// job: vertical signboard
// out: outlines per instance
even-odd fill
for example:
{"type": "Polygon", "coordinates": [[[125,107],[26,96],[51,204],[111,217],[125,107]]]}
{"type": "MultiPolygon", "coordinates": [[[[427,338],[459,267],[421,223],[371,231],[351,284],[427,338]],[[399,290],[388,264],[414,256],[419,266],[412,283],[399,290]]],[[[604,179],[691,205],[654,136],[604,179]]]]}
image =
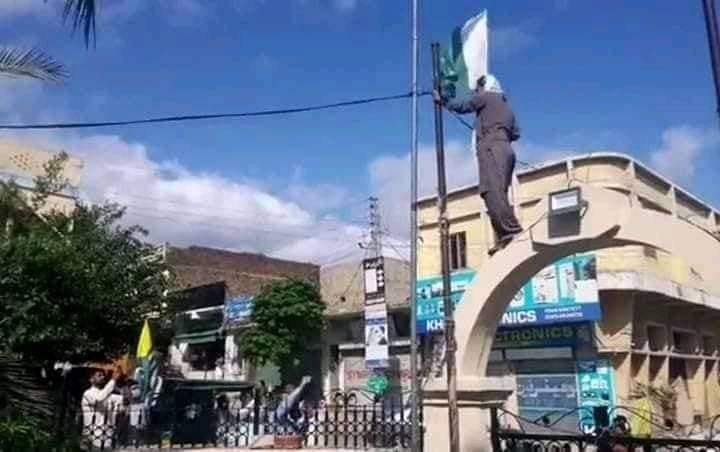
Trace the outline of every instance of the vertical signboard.
{"type": "Polygon", "coordinates": [[[373,304],[365,307],[365,353],[366,365],[370,368],[383,368],[387,367],[389,355],[389,343],[387,319],[387,311],[384,304],[373,304]]]}
{"type": "MultiPolygon", "coordinates": [[[[592,409],[597,406],[605,406],[612,410],[615,403],[615,392],[612,366],[608,360],[604,359],[599,359],[595,360],[577,360],[576,367],[578,390],[578,403],[580,407],[592,409]]],[[[583,423],[583,428],[592,429],[593,425],[592,419],[588,419],[583,423]]]]}
{"type": "Polygon", "coordinates": [[[382,256],[377,258],[365,259],[363,262],[363,266],[364,296],[366,305],[381,303],[385,303],[385,286],[384,263],[382,256]]]}
{"type": "Polygon", "coordinates": [[[384,264],[382,256],[363,260],[363,273],[365,308],[365,355],[366,367],[374,369],[388,368],[389,350],[389,340],[387,314],[387,307],[385,297],[385,285],[384,264]]]}

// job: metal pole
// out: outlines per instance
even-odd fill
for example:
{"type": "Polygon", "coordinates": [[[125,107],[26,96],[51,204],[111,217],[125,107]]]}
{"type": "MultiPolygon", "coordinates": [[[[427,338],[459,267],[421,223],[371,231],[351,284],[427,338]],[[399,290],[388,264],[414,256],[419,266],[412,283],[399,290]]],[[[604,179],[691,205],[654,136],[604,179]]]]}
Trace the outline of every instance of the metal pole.
{"type": "MultiPolygon", "coordinates": [[[[443,118],[442,106],[436,103],[434,109],[437,166],[439,226],[442,280],[443,284],[443,301],[445,320],[444,324],[446,356],[446,369],[448,388],[448,409],[450,446],[449,452],[459,452],[459,430],[457,396],[457,381],[455,357],[455,328],[452,301],[450,297],[450,276],[448,246],[449,238],[449,224],[447,216],[447,190],[445,166],[443,118]]],[[[432,43],[432,52],[434,89],[441,92],[440,73],[439,43],[432,43]]]]}
{"type": "Polygon", "coordinates": [[[711,61],[716,97],[716,106],[718,115],[720,119],[720,44],[718,34],[718,30],[717,19],[714,0],[703,0],[703,7],[711,61]]]}
{"type": "Polygon", "coordinates": [[[421,432],[420,427],[419,405],[421,395],[418,368],[417,308],[416,304],[418,227],[417,229],[418,169],[418,77],[419,55],[419,29],[418,25],[419,5],[419,0],[411,0],[411,20],[412,24],[411,51],[411,122],[410,127],[411,159],[411,200],[410,225],[411,229],[410,238],[410,291],[411,323],[410,327],[411,335],[410,350],[411,392],[412,396],[411,413],[411,452],[421,452],[420,439],[421,432]]]}

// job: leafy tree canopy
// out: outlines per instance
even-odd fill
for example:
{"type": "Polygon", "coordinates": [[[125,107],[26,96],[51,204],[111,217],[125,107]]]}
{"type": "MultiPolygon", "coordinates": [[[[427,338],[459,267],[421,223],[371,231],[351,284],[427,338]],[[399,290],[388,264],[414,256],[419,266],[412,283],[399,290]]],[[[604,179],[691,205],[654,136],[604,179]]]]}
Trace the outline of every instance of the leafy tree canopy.
{"type": "Polygon", "coordinates": [[[136,340],[143,317],[162,310],[164,297],[171,284],[169,268],[156,257],[156,249],[140,240],[147,233],[137,226],[126,226],[121,222],[124,210],[115,204],[97,205],[78,204],[68,213],[53,209],[52,194],[60,192],[68,185],[61,175],[67,156],[62,154],[45,165],[46,175],[35,179],[35,192],[30,192],[11,182],[0,182],[0,224],[3,228],[0,240],[0,353],[11,354],[25,360],[48,363],[60,361],[79,362],[110,357],[126,352],[136,340]]]}
{"type": "Polygon", "coordinates": [[[248,332],[242,337],[240,347],[244,355],[259,365],[270,363],[283,367],[291,365],[297,357],[302,356],[309,346],[315,344],[319,339],[324,327],[324,320],[323,316],[325,308],[316,286],[306,281],[291,279],[275,282],[264,287],[253,300],[252,325],[248,332]]]}

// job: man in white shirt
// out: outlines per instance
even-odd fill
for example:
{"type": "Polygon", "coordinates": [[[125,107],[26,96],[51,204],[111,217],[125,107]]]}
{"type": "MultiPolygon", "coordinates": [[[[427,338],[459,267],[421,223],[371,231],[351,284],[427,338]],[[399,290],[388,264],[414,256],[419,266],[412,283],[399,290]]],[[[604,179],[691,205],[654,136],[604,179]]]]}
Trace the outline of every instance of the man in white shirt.
{"type": "Polygon", "coordinates": [[[122,396],[113,393],[117,380],[122,372],[115,368],[110,381],[106,383],[105,373],[101,370],[94,371],[90,378],[91,387],[84,392],[81,403],[83,419],[83,436],[92,443],[93,447],[108,449],[112,447],[113,438],[115,431],[115,424],[117,413],[122,407],[122,396]]]}

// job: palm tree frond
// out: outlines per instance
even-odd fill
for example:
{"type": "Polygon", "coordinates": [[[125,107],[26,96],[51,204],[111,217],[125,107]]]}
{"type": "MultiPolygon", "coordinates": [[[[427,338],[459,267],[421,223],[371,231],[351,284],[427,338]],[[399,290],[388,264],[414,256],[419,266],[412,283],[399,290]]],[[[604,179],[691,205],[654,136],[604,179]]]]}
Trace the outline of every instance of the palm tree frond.
{"type": "Polygon", "coordinates": [[[8,48],[0,48],[0,75],[4,75],[14,77],[30,77],[44,81],[59,82],[68,75],[63,65],[50,56],[35,48],[28,49],[8,48]]]}
{"type": "Polygon", "coordinates": [[[84,37],[86,46],[90,44],[91,37],[94,42],[96,29],[95,25],[96,23],[97,0],[65,0],[63,15],[63,20],[70,20],[74,31],[81,29],[84,37]]]}

